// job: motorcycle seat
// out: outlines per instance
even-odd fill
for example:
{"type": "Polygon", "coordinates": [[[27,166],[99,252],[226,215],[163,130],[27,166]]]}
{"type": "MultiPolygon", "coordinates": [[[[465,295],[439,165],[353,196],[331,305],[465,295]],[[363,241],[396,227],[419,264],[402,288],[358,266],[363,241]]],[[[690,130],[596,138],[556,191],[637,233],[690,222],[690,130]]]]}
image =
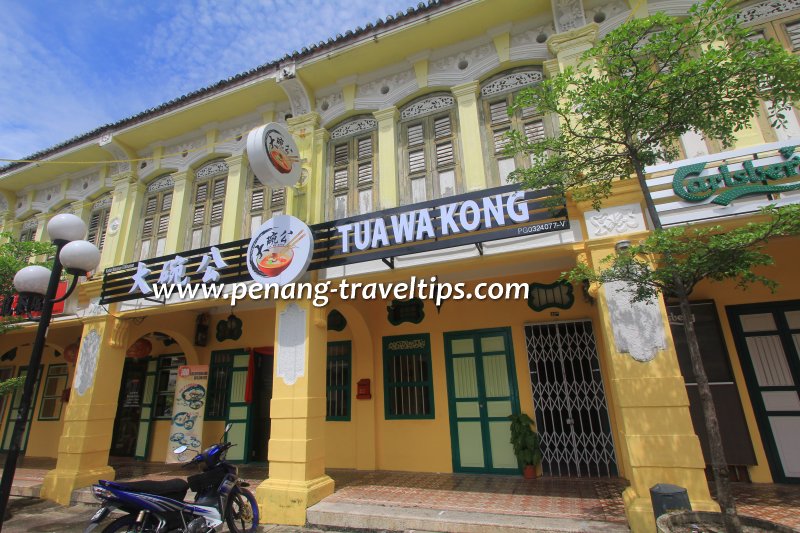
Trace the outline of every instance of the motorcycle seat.
{"type": "Polygon", "coordinates": [[[125,491],[131,492],[151,494],[170,498],[178,500],[183,500],[189,488],[187,481],[183,479],[176,478],[174,479],[161,481],[155,480],[147,480],[126,482],[106,481],[107,484],[125,491]]]}

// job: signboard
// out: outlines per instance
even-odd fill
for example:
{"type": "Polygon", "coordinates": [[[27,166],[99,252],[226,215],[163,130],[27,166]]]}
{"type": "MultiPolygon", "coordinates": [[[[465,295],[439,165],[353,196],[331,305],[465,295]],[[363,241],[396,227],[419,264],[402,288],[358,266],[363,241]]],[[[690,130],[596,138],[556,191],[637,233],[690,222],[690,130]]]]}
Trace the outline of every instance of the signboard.
{"type": "Polygon", "coordinates": [[[260,226],[250,240],[247,250],[247,268],[253,280],[264,284],[275,283],[282,286],[289,283],[293,283],[305,273],[311,261],[313,249],[313,234],[306,224],[293,216],[285,215],[280,215],[272,218],[260,226]]]}
{"type": "Polygon", "coordinates": [[[394,257],[466,245],[480,245],[485,242],[570,229],[564,205],[553,207],[550,190],[521,191],[517,184],[490,189],[308,226],[294,217],[278,216],[263,224],[252,238],[112,267],[105,270],[101,295],[101,304],[153,297],[152,285],[156,283],[219,283],[230,284],[255,280],[261,283],[291,283],[306,271],[379,260],[393,266],[394,257]],[[281,261],[282,247],[291,245],[293,253],[292,261],[281,261]]]}
{"type": "Polygon", "coordinates": [[[182,366],[178,368],[172,412],[173,412],[166,462],[170,463],[183,462],[193,457],[202,450],[202,433],[206,401],[209,370],[209,365],[196,365],[192,366],[182,366]],[[172,451],[183,445],[187,446],[187,450],[181,454],[176,454],[172,451]]]}
{"type": "Polygon", "coordinates": [[[646,169],[648,175],[647,186],[664,226],[672,225],[753,212],[768,204],[785,204],[800,201],[800,148],[800,139],[787,141],[705,156],[668,164],[655,165],[646,169]]]}
{"type": "Polygon", "coordinates": [[[276,123],[269,123],[252,130],[248,135],[246,149],[251,168],[259,181],[264,185],[273,188],[281,188],[296,185],[301,175],[301,165],[299,157],[299,151],[293,137],[283,125],[276,123]]]}

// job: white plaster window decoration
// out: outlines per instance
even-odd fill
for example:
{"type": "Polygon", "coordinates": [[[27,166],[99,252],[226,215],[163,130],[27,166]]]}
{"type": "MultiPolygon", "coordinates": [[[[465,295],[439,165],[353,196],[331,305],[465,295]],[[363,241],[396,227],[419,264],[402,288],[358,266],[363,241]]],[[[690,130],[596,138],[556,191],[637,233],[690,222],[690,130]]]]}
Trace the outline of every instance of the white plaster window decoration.
{"type": "Polygon", "coordinates": [[[646,362],[654,359],[659,351],[666,349],[667,345],[663,321],[657,297],[647,302],[632,302],[632,293],[627,284],[620,281],[606,283],[604,286],[607,304],[615,343],[618,352],[629,354],[635,361],[646,362]]]}
{"type": "Polygon", "coordinates": [[[78,395],[83,396],[92,385],[94,381],[101,342],[100,336],[95,329],[91,329],[81,343],[77,367],[75,371],[74,386],[78,395]]]}
{"type": "Polygon", "coordinates": [[[420,117],[452,108],[455,103],[454,97],[447,95],[435,95],[415,102],[403,108],[400,115],[402,120],[420,117]]]}
{"type": "Polygon", "coordinates": [[[800,0],[768,0],[748,7],[741,10],[738,16],[739,21],[745,24],[760,23],[800,10],[800,0]]]}
{"type": "Polygon", "coordinates": [[[485,84],[481,89],[481,97],[487,97],[502,94],[508,92],[517,90],[543,81],[543,76],[541,71],[535,70],[529,70],[508,74],[493,80],[485,84]]]}
{"type": "Polygon", "coordinates": [[[174,181],[171,175],[166,175],[153,180],[147,188],[146,193],[154,193],[163,190],[168,189],[172,189],[174,186],[174,181]]]}
{"type": "Polygon", "coordinates": [[[377,121],[372,118],[361,117],[347,121],[337,126],[331,130],[330,139],[334,140],[346,137],[352,135],[373,130],[377,128],[377,121]]]}
{"type": "Polygon", "coordinates": [[[214,176],[221,175],[228,175],[228,165],[224,160],[218,159],[205,164],[196,171],[195,176],[196,179],[203,179],[214,176]]]}
{"type": "Polygon", "coordinates": [[[589,238],[607,237],[607,236],[623,234],[644,229],[644,220],[641,208],[638,204],[628,204],[628,205],[605,208],[599,211],[587,211],[584,216],[587,223],[588,234],[589,238]]]}
{"type": "Polygon", "coordinates": [[[552,0],[552,5],[555,25],[558,32],[561,33],[586,26],[586,21],[582,1],[580,0],[552,0]]]}
{"type": "Polygon", "coordinates": [[[277,360],[276,375],[282,379],[286,385],[294,385],[299,378],[304,376],[305,372],[306,328],[307,321],[306,312],[295,303],[290,303],[279,316],[277,360]]]}

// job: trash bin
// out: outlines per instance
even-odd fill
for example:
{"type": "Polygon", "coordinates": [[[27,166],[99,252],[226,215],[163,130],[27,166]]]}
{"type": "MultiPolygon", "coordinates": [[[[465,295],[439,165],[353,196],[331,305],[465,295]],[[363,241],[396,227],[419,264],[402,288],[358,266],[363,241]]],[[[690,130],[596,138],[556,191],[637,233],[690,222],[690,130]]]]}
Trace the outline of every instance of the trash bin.
{"type": "Polygon", "coordinates": [[[670,484],[658,484],[650,488],[651,497],[654,513],[656,519],[663,514],[675,510],[692,510],[687,491],[685,488],[670,484]]]}

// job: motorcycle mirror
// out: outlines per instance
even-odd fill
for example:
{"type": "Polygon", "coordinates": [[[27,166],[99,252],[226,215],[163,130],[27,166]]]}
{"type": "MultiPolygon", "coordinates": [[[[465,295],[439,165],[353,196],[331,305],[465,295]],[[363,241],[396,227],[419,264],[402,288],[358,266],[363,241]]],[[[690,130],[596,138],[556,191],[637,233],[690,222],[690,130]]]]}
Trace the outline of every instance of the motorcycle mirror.
{"type": "Polygon", "coordinates": [[[173,453],[177,455],[182,453],[186,451],[189,448],[185,445],[183,445],[178,447],[173,450],[173,453]]]}
{"type": "Polygon", "coordinates": [[[225,433],[227,434],[232,427],[232,423],[228,423],[225,428],[225,433]]]}

